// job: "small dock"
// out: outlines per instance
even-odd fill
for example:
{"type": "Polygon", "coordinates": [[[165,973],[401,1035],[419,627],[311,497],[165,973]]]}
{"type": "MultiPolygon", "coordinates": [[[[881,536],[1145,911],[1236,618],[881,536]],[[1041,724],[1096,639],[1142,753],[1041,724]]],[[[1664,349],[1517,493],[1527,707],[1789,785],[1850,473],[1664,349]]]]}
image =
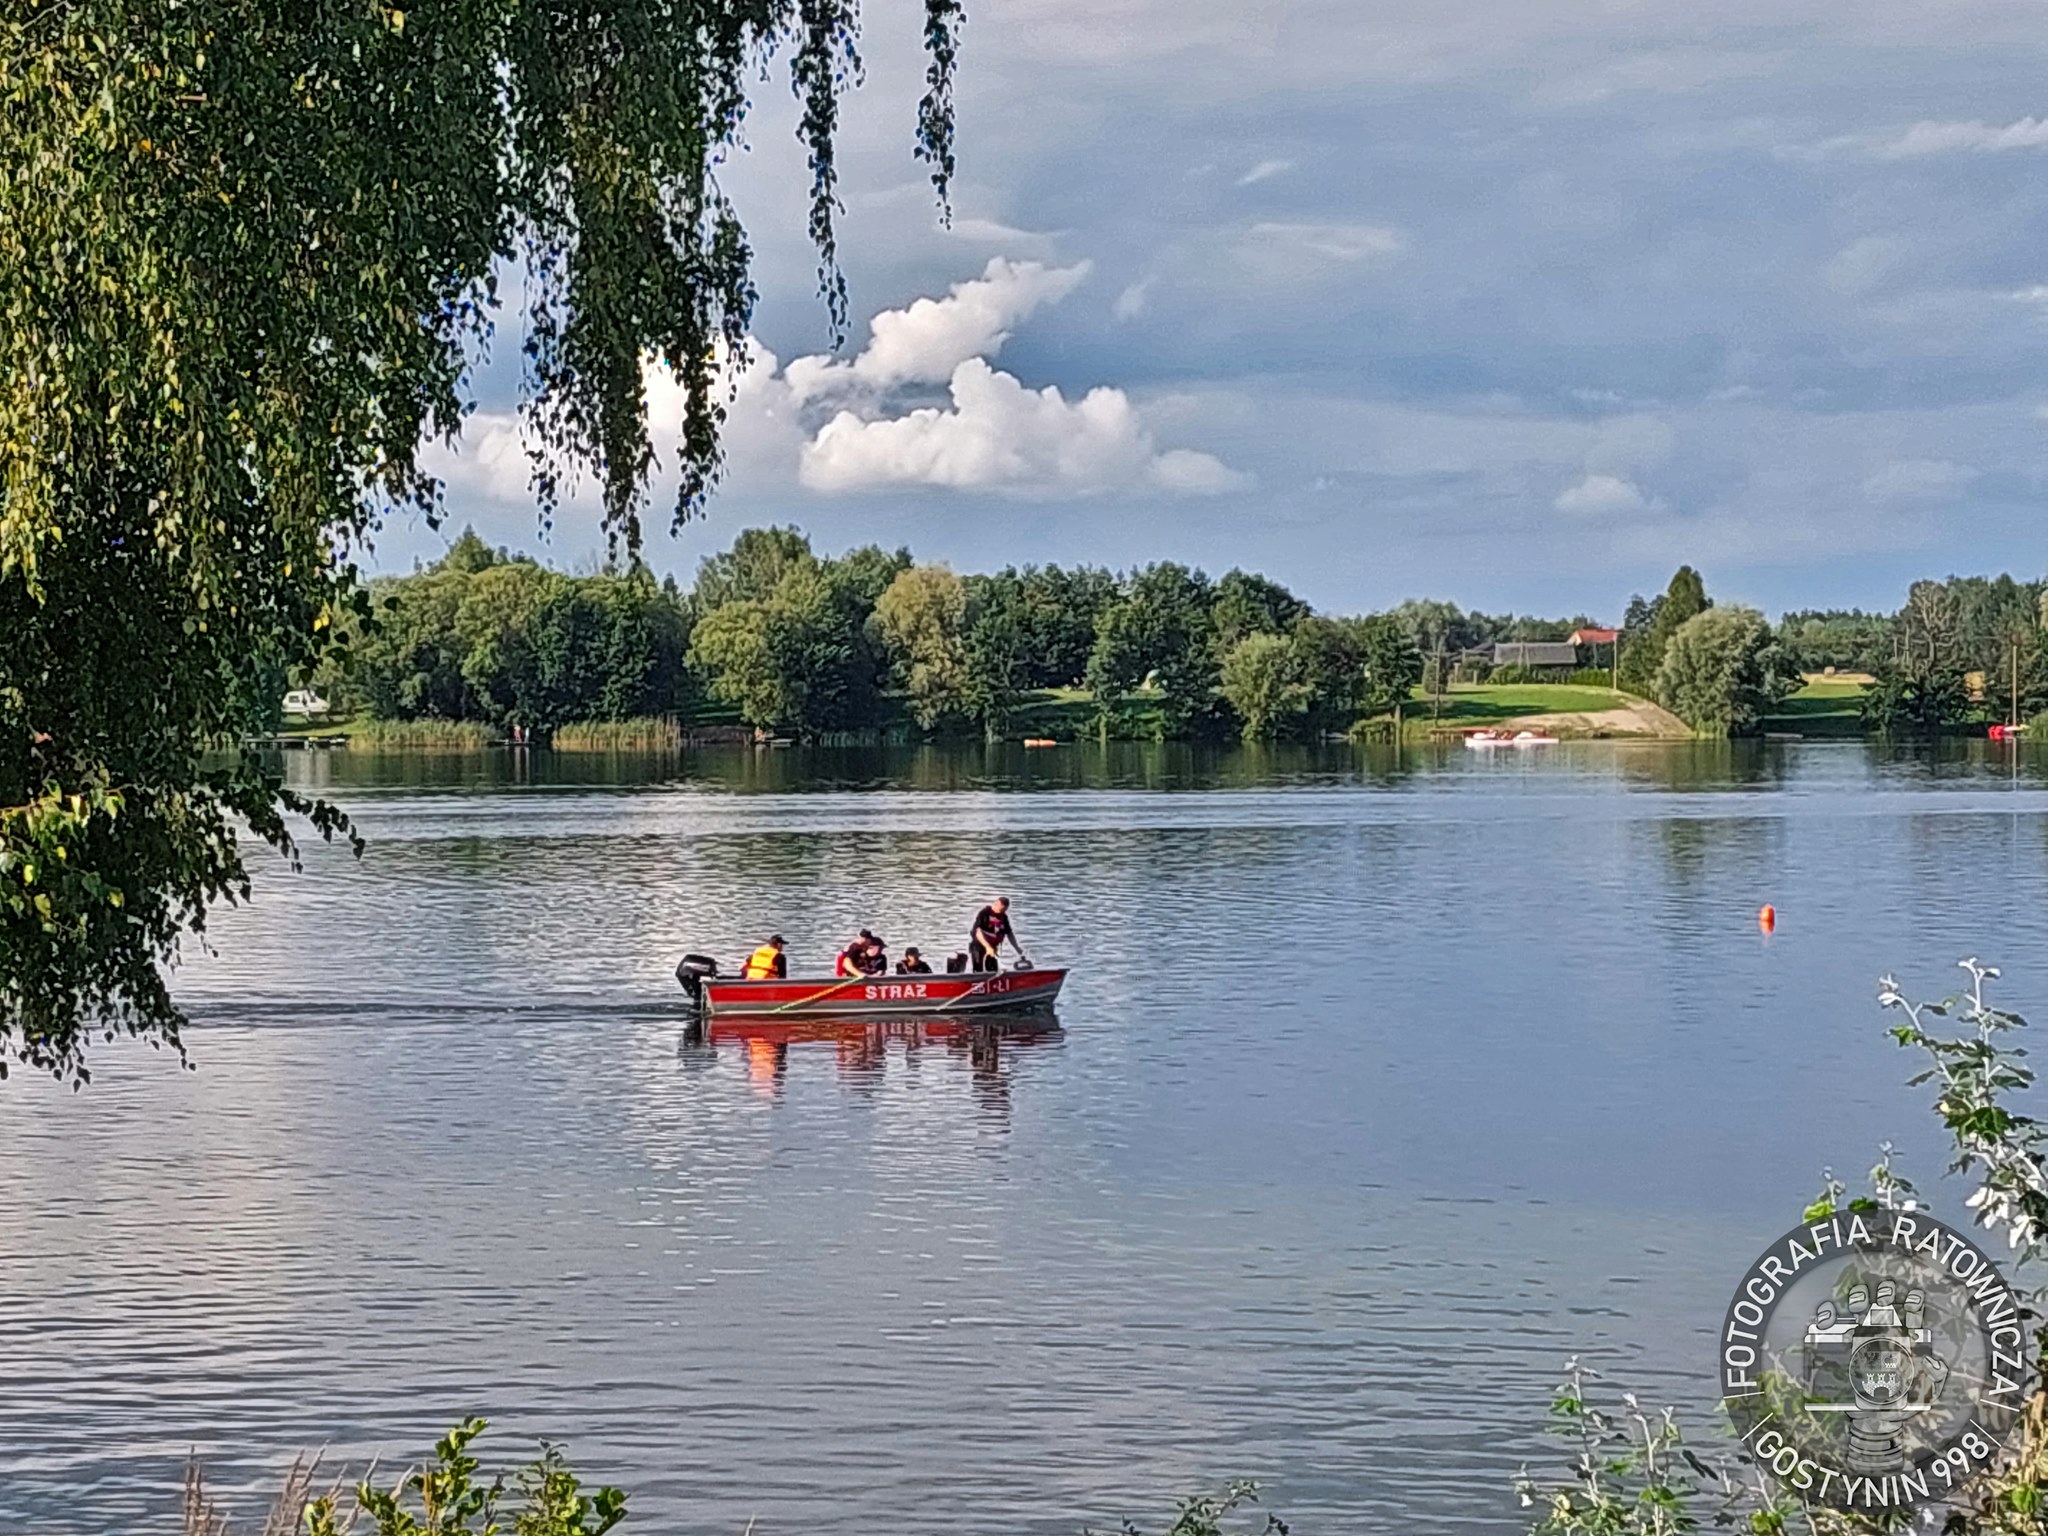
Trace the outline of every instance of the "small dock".
{"type": "Polygon", "coordinates": [[[350,737],[344,732],[313,735],[261,735],[244,737],[241,742],[244,747],[268,750],[299,750],[332,749],[346,746],[350,737]]]}

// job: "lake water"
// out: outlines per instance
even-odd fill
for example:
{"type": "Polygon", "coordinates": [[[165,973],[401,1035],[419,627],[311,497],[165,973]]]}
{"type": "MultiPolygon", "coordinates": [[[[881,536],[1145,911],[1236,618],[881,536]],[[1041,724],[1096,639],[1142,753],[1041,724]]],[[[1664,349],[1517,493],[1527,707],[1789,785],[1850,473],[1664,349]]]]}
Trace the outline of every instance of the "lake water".
{"type": "Polygon", "coordinates": [[[135,1046],[99,1049],[85,1093],[17,1078],[0,1093],[0,1528],[95,1535],[171,1529],[182,1460],[195,1448],[223,1487],[250,1490],[307,1447],[340,1464],[412,1456],[462,1414],[483,1413],[508,1457],[545,1433],[631,1496],[631,1531],[817,1536],[1061,1533],[1161,1515],[1182,1492],[1253,1476],[1301,1532],[1515,1531],[1514,1469],[1564,1460],[1539,1432],[1550,1388],[1574,1351],[1649,1398],[1709,1404],[1713,1332],[1745,1262],[1795,1219],[1826,1165],[1860,1171],[1887,1136],[1930,1185],[1940,1149],[1872,996],[1886,969],[1925,994],[1949,990],[1964,954],[2003,964],[2013,1006],[2048,1004],[2048,757],[2016,763],[1981,743],[1931,758],[1823,743],[1764,747],[1569,745],[1534,754],[1201,753],[1180,749],[710,755],[678,762],[294,756],[289,771],[353,809],[372,844],[362,862],[316,847],[297,876],[261,859],[254,906],[224,913],[179,978],[195,1072],[135,1046]],[[1076,966],[1051,1035],[794,1046],[780,1063],[741,1044],[693,1045],[671,968],[685,949],[735,959],[772,928],[811,972],[859,925],[945,955],[998,891],[1035,960],[1076,966]]]}

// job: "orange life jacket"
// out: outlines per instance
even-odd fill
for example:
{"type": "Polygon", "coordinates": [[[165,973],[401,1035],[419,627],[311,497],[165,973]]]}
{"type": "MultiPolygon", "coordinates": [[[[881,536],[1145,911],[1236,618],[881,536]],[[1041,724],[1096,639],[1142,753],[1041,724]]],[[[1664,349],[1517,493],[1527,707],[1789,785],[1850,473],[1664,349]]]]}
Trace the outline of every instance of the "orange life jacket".
{"type": "Polygon", "coordinates": [[[742,979],[749,980],[770,979],[776,976],[781,953],[772,946],[764,945],[753,952],[744,963],[742,970],[742,979]]]}

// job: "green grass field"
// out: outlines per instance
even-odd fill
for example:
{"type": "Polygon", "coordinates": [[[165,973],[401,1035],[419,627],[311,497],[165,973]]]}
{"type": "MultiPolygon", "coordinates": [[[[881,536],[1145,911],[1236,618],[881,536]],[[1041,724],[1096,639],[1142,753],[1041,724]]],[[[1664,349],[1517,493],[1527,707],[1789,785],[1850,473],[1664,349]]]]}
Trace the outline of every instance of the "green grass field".
{"type": "Polygon", "coordinates": [[[1782,701],[1777,710],[1763,721],[1765,731],[1813,737],[1844,738],[1861,737],[1864,733],[1859,704],[1867,686],[1861,682],[1821,678],[1807,682],[1801,690],[1782,701]]]}
{"type": "MultiPolygon", "coordinates": [[[[1573,684],[1537,684],[1501,685],[1474,684],[1454,685],[1445,699],[1443,713],[1436,725],[1460,728],[1485,725],[1532,714],[1591,713],[1627,707],[1632,696],[1612,690],[1573,684]]],[[[1404,712],[1408,721],[1430,723],[1431,703],[1419,691],[1404,712]]]]}
{"type": "MultiPolygon", "coordinates": [[[[1410,740],[1427,738],[1432,732],[1470,730],[1530,715],[1593,713],[1628,707],[1633,697],[1610,689],[1571,684],[1467,685],[1455,685],[1444,701],[1441,718],[1432,718],[1430,701],[1418,691],[1404,709],[1403,735],[1410,740]]],[[[1072,688],[1040,691],[1018,707],[1012,718],[1012,735],[1048,735],[1060,739],[1087,739],[1095,735],[1096,708],[1086,690],[1072,688]]],[[[1128,703],[1126,731],[1143,737],[1145,701],[1141,695],[1128,703]]]]}

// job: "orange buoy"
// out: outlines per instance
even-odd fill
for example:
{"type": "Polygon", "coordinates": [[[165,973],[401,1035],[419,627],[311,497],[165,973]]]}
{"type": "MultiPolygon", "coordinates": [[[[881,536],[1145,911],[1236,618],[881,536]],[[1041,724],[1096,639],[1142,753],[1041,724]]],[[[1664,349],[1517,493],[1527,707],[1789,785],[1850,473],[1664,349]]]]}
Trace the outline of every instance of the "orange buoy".
{"type": "Polygon", "coordinates": [[[1774,932],[1776,920],[1775,908],[1767,903],[1758,912],[1758,922],[1760,930],[1766,933],[1774,932]]]}

